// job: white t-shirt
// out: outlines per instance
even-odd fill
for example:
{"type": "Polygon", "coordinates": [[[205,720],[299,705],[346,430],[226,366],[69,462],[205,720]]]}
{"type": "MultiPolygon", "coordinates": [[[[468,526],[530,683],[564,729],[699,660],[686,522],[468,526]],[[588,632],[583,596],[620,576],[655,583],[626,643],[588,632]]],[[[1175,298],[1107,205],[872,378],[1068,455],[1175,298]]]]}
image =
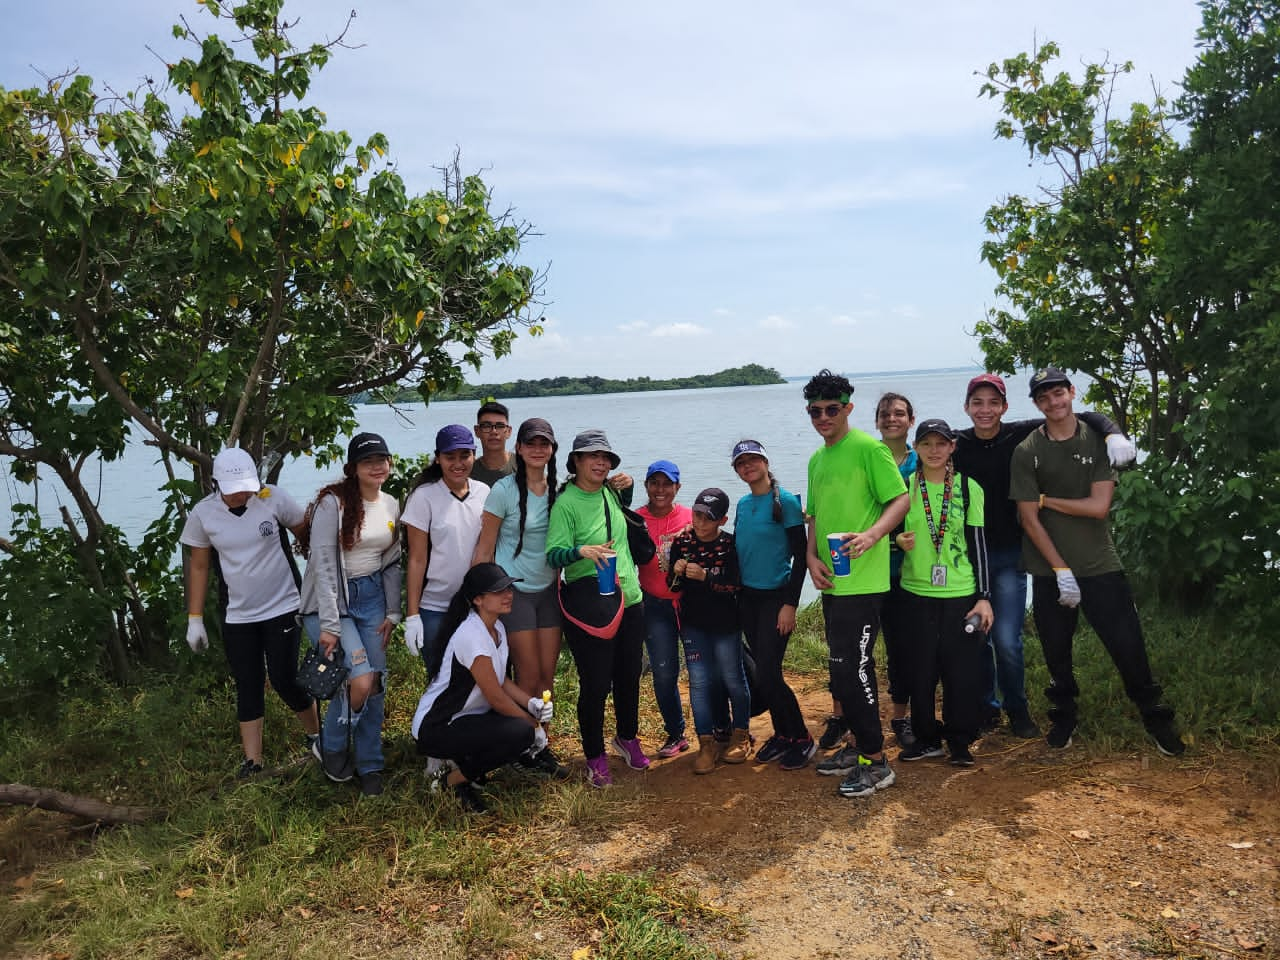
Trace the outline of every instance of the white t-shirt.
{"type": "Polygon", "coordinates": [[[432,724],[451,722],[461,716],[484,714],[492,709],[469,670],[478,656],[491,657],[495,675],[501,684],[506,675],[509,650],[504,626],[499,620],[495,626],[498,636],[496,643],[478,614],[474,610],[447,641],[440,669],[420,699],[412,721],[412,734],[416,740],[423,722],[429,718],[432,724]]]}
{"type": "Polygon", "coordinates": [[[235,516],[216,492],[199,501],[189,513],[180,538],[181,543],[196,548],[212,548],[217,551],[222,577],[228,589],[227,623],[237,624],[261,622],[298,610],[299,593],[279,538],[279,527],[293,528],[303,521],[304,511],[289,494],[277,487],[267,485],[249,499],[243,515],[235,516]]]}
{"type": "Polygon", "coordinates": [[[382,555],[391,545],[396,534],[396,522],[399,515],[398,502],[389,494],[381,492],[376,502],[365,501],[363,519],[359,536],[352,550],[343,552],[343,565],[346,578],[352,579],[379,573],[382,566],[382,555]]]}
{"type": "Polygon", "coordinates": [[[490,487],[472,478],[467,496],[462,499],[456,498],[443,480],[419,486],[409,495],[400,522],[427,533],[429,537],[429,559],[419,608],[435,611],[445,611],[471,565],[471,561],[481,528],[483,509],[490,487]]]}

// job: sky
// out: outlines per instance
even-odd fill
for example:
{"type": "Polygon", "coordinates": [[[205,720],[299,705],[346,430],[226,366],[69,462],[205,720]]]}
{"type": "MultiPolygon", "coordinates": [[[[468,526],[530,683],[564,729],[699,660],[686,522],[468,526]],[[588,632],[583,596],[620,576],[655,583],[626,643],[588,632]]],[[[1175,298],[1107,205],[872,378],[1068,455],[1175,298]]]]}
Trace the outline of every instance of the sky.
{"type": "MultiPolygon", "coordinates": [[[[993,139],[998,104],[978,96],[981,70],[1050,38],[1063,48],[1059,68],[1078,75],[1082,62],[1132,61],[1135,68],[1117,90],[1119,103],[1175,94],[1193,58],[1200,11],[1192,0],[975,0],[905,4],[668,0],[631,4],[574,0],[468,3],[421,0],[308,0],[286,4],[286,15],[302,17],[295,38],[307,42],[335,37],[355,9],[346,41],[314,84],[309,99],[358,142],[381,131],[411,192],[425,192],[440,183],[436,169],[459,150],[463,172],[481,172],[495,203],[534,227],[519,260],[546,271],[544,336],[520,335],[511,355],[466,374],[471,383],[558,376],[673,377],[757,362],[797,377],[827,366],[850,374],[983,364],[973,327],[995,303],[995,273],[980,261],[984,210],[1011,193],[1033,194],[1053,176],[1012,142],[993,139]]],[[[214,22],[193,0],[44,1],[11,9],[0,45],[0,86],[21,89],[73,67],[118,90],[132,89],[188,50],[170,31],[181,14],[200,30],[214,22]]]]}

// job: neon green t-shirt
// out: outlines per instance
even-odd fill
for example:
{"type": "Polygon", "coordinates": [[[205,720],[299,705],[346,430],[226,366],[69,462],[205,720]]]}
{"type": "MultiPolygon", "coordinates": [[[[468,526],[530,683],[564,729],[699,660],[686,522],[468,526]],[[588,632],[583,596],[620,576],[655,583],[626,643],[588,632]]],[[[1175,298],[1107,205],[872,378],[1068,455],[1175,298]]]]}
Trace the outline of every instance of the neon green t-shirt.
{"type": "MultiPolygon", "coordinates": [[[[919,484],[920,473],[915,473],[909,482],[910,503],[904,529],[915,534],[914,550],[903,552],[902,585],[905,590],[919,596],[946,598],[970,596],[978,590],[965,539],[964,526],[980,527],[984,525],[985,498],[981,485],[972,480],[966,485],[961,473],[954,474],[952,496],[939,556],[932,541],[919,484]],[[946,567],[946,585],[934,587],[932,577],[935,563],[946,567]],[[970,500],[966,511],[964,500],[966,486],[970,500]]],[[[939,524],[944,491],[944,484],[927,482],[926,486],[935,527],[939,524]]]]}
{"type": "MultiPolygon", "coordinates": [[[[550,513],[546,542],[547,551],[559,548],[570,548],[605,543],[608,539],[605,517],[605,503],[609,508],[614,550],[617,554],[617,570],[626,607],[642,601],[642,596],[637,570],[629,551],[625,518],[614,495],[603,496],[601,490],[589,494],[570,482],[558,495],[550,513]]],[[[584,577],[596,575],[596,567],[590,559],[581,559],[564,568],[565,582],[573,582],[584,577]]]]}
{"type": "MultiPolygon", "coordinates": [[[[864,531],[879,520],[887,503],[907,491],[889,447],[860,430],[851,429],[837,444],[820,447],[811,457],[808,466],[807,513],[814,521],[818,553],[830,570],[831,562],[826,546],[828,534],[864,531]]],[[[823,593],[838,596],[852,596],[887,592],[889,588],[889,537],[884,537],[867,553],[851,560],[851,573],[843,578],[832,575],[833,587],[823,593]]]]}

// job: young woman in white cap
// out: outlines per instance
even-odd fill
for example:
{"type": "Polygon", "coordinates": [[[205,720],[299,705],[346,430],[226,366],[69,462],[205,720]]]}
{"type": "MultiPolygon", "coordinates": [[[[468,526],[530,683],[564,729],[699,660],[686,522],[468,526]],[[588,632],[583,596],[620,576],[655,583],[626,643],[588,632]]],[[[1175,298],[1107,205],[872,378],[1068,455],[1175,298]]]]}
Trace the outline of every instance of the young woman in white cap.
{"type": "Polygon", "coordinates": [[[382,793],[382,733],[385,711],[386,645],[398,621],[401,586],[400,544],[396,529],[399,511],[397,500],[380,489],[391,473],[392,457],[382,436],[362,432],[351,439],[341,481],[322,487],[308,511],[310,521],[299,540],[300,550],[308,559],[302,590],[303,623],[311,639],[330,658],[339,647],[349,678],[327,708],[320,743],[313,748],[328,778],[343,783],[358,775],[363,794],[373,796],[382,793]]]}
{"type": "Polygon", "coordinates": [[[228,447],[214,458],[212,474],[216,489],[191,509],[179,540],[190,549],[187,571],[188,619],[187,641],[194,653],[204,652],[209,643],[203,619],[210,567],[215,565],[226,591],[222,633],[226,656],[236,685],[238,718],[244,758],[237,775],[243,778],[261,771],[263,758],[264,681],[269,676],[272,688],[297,715],[307,735],[313,742],[319,730],[317,711],[312,698],[295,683],[300,638],[297,622],[299,594],[282,529],[301,530],[304,511],[283,489],[259,483],[256,465],[246,450],[228,447]]]}
{"type": "Polygon", "coordinates": [[[484,504],[491,489],[486,484],[470,478],[476,447],[471,429],[455,424],[442,427],[435,436],[435,458],[416,480],[403,509],[402,519],[407,535],[405,643],[409,650],[428,662],[437,658],[440,629],[446,610],[471,564],[481,528],[484,504]]]}
{"type": "Polygon", "coordinates": [[[756,692],[769,709],[774,734],[761,747],[755,757],[758,764],[776,760],[784,771],[804,768],[816,753],[816,744],[806,726],[798,701],[782,675],[782,665],[790,636],[794,629],[799,600],[806,572],[806,527],[799,497],[780,487],[771,471],[765,447],[756,440],[744,439],[734,446],[731,456],[733,469],[751,490],[739,500],[735,516],[734,537],[742,580],[738,606],[744,632],[755,663],[756,692]]]}
{"type": "MultiPolygon", "coordinates": [[[[561,618],[556,589],[557,572],[546,560],[546,542],[550,510],[556,500],[554,456],[558,448],[551,425],[542,418],[530,418],[519,425],[515,447],[514,472],[497,480],[485,501],[480,533],[473,557],[473,563],[496,563],[516,578],[511,609],[500,614],[509,646],[516,681],[525,689],[536,692],[554,690],[556,667],[561,647],[561,618]]],[[[546,769],[560,765],[548,746],[538,758],[546,769]]]]}
{"type": "Polygon", "coordinates": [[[610,744],[630,768],[643,771],[650,765],[638,738],[639,685],[645,630],[641,591],[635,564],[628,545],[626,519],[609,485],[609,473],[621,463],[602,430],[590,429],[577,434],[567,461],[568,480],[562,485],[551,511],[547,541],[547,558],[552,567],[563,570],[567,594],[574,583],[590,578],[595,583],[598,567],[607,566],[609,556],[616,553],[616,573],[621,596],[616,618],[607,628],[591,633],[584,620],[577,622],[566,613],[564,632],[579,674],[578,722],[591,785],[602,788],[612,784],[603,734],[605,702],[612,692],[617,732],[610,744]]]}

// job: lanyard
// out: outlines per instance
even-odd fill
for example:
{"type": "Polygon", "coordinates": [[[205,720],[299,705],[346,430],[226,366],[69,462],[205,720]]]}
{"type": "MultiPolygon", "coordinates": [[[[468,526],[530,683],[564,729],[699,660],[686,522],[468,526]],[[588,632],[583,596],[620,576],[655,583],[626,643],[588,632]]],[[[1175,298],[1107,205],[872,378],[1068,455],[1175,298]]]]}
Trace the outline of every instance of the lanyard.
{"type": "Polygon", "coordinates": [[[939,514],[939,522],[935,525],[931,505],[923,472],[923,464],[918,465],[916,475],[918,486],[931,540],[935,549],[936,556],[940,558],[952,499],[954,468],[949,461],[945,470],[943,496],[939,514]]]}

